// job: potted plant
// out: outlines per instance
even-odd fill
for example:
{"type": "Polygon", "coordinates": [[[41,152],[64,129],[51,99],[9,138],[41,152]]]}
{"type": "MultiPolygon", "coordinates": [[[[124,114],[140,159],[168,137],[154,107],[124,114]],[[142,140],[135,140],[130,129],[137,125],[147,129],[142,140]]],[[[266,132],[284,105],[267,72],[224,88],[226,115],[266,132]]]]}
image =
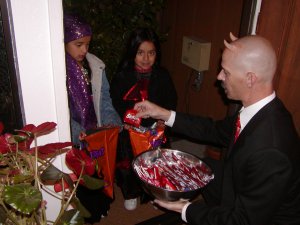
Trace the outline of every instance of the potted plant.
{"type": "Polygon", "coordinates": [[[57,123],[51,122],[46,122],[36,126],[31,124],[24,126],[21,130],[16,130],[16,134],[12,134],[8,133],[2,134],[3,128],[0,122],[0,220],[0,224],[13,224],[17,225],[26,224],[39,224],[43,225],[50,224],[84,224],[83,216],[88,217],[89,213],[80,203],[75,194],[77,187],[81,181],[89,188],[96,189],[104,185],[103,180],[93,178],[89,175],[94,172],[93,170],[94,166],[91,160],[82,153],[78,154],[79,150],[71,148],[72,142],[56,143],[52,143],[41,146],[36,145],[38,137],[48,134],[55,129],[57,123]],[[47,220],[46,210],[47,204],[42,195],[42,190],[50,193],[61,200],[60,211],[55,221],[51,221],[47,220]],[[57,156],[67,152],[73,160],[74,164],[80,172],[76,175],[63,172],[53,165],[53,161],[57,156]]]}

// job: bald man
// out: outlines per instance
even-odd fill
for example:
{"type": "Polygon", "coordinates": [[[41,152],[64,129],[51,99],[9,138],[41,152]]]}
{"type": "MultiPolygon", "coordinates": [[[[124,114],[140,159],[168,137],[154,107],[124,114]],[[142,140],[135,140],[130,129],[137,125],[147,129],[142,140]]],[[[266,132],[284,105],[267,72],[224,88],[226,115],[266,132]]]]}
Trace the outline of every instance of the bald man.
{"type": "Polygon", "coordinates": [[[300,224],[300,153],[299,138],[290,114],[275,93],[272,82],[276,69],[276,55],[269,41],[259,36],[248,36],[238,39],[231,35],[231,44],[224,40],[225,48],[223,52],[221,65],[222,69],[216,78],[221,82],[228,99],[241,100],[242,108],[237,114],[218,121],[198,116],[194,116],[167,110],[147,101],[136,103],[135,108],[140,112],[136,115],[143,118],[150,117],[166,121],[166,125],[171,126],[174,132],[178,132],[199,140],[223,147],[227,150],[222,163],[218,168],[216,162],[206,161],[213,169],[215,174],[215,180],[206,186],[202,191],[205,201],[190,202],[186,201],[169,202],[154,200],[157,204],[163,207],[180,213],[183,220],[189,224],[214,225],[293,225],[300,224]],[[240,121],[239,134],[235,136],[236,130],[236,123],[238,116],[240,121]]]}

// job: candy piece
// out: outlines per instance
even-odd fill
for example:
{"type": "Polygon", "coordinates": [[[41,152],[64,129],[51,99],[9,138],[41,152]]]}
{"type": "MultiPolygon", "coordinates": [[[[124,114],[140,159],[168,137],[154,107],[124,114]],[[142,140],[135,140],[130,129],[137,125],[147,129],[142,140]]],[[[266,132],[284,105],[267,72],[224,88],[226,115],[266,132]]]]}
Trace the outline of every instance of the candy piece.
{"type": "Polygon", "coordinates": [[[171,153],[161,152],[160,158],[150,160],[141,158],[138,162],[134,167],[138,174],[141,179],[157,187],[163,188],[169,190],[185,191],[194,190],[200,188],[204,186],[214,177],[204,166],[199,163],[194,164],[190,162],[187,158],[171,153]]]}
{"type": "Polygon", "coordinates": [[[135,127],[139,127],[141,122],[141,118],[136,117],[137,110],[136,112],[136,110],[130,109],[131,110],[127,110],[124,116],[124,122],[128,124],[133,125],[135,127]]]}

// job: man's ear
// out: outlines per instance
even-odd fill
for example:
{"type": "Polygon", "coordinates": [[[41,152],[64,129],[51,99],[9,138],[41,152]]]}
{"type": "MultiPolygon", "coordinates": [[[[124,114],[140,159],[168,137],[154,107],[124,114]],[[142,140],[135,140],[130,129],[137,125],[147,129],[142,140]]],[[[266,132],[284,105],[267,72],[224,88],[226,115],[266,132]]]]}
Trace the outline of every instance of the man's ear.
{"type": "Polygon", "coordinates": [[[252,87],[255,83],[257,81],[257,77],[255,73],[251,72],[247,72],[246,77],[247,86],[248,88],[252,88],[252,87]]]}

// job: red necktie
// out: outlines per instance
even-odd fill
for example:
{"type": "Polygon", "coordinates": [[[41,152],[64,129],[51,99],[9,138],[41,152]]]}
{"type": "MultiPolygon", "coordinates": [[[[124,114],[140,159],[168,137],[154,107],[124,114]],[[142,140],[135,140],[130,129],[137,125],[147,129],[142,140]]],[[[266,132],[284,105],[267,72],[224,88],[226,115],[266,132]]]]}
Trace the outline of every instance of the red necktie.
{"type": "Polygon", "coordinates": [[[236,127],[235,131],[234,142],[235,143],[240,133],[241,128],[240,119],[240,114],[238,114],[236,121],[235,127],[236,127]]]}

